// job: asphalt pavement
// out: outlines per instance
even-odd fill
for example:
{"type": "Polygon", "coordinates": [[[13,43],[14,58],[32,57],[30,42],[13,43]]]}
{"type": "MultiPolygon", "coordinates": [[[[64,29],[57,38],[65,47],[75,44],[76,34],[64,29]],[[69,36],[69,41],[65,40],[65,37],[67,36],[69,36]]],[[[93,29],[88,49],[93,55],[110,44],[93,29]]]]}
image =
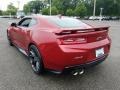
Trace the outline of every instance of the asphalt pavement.
{"type": "Polygon", "coordinates": [[[40,76],[36,75],[32,70],[27,58],[27,57],[22,54],[14,47],[9,46],[8,43],[6,36],[6,32],[7,28],[10,24],[12,22],[19,21],[17,20],[0,18],[0,90],[120,90],[120,21],[88,21],[86,20],[82,21],[93,25],[103,26],[106,25],[110,26],[110,31],[109,33],[112,39],[112,43],[111,52],[108,58],[104,62],[97,66],[86,70],[84,74],[80,76],[64,75],[57,75],[50,73],[46,72],[46,73],[40,76]]]}

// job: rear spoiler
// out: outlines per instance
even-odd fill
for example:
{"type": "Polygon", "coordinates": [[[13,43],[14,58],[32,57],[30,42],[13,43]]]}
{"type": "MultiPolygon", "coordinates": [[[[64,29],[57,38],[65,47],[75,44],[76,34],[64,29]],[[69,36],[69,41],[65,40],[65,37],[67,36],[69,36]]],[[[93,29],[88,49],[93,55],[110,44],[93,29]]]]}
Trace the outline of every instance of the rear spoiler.
{"type": "Polygon", "coordinates": [[[54,32],[58,35],[72,34],[79,33],[83,33],[90,32],[99,31],[108,30],[110,28],[108,27],[92,27],[94,28],[82,29],[73,29],[59,30],[54,32]]]}

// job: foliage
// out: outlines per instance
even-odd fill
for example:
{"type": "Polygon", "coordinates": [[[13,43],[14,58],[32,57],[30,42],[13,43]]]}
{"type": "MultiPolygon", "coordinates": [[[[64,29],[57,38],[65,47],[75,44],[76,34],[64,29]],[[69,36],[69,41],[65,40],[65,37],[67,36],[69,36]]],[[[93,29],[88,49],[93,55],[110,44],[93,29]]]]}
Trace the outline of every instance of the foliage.
{"type": "Polygon", "coordinates": [[[74,11],[74,14],[77,16],[81,16],[82,17],[86,15],[87,10],[84,4],[85,3],[81,3],[77,5],[74,11]]]}
{"type": "Polygon", "coordinates": [[[42,10],[44,6],[44,3],[42,1],[38,0],[33,0],[35,1],[31,1],[24,5],[24,9],[23,7],[25,13],[27,14],[28,13],[36,13],[36,14],[40,12],[40,10],[42,10]]]}
{"type": "Polygon", "coordinates": [[[14,5],[13,7],[13,3],[11,3],[7,6],[7,10],[5,11],[0,10],[0,15],[16,15],[17,9],[14,5]]]}
{"type": "Polygon", "coordinates": [[[17,9],[15,6],[14,7],[12,3],[10,3],[7,7],[7,12],[6,10],[5,14],[14,15],[16,15],[17,9]]]}
{"type": "Polygon", "coordinates": [[[27,4],[25,4],[23,8],[24,8],[25,15],[26,14],[30,13],[30,6],[27,4]]]}
{"type": "MultiPolygon", "coordinates": [[[[45,15],[49,15],[50,13],[50,8],[43,8],[42,10],[42,14],[45,15]]],[[[52,7],[51,10],[51,14],[53,15],[57,15],[58,13],[58,9],[56,7],[52,7]]]]}
{"type": "Polygon", "coordinates": [[[73,9],[74,10],[77,4],[80,0],[52,0],[52,4],[54,7],[55,5],[58,10],[60,14],[66,15],[67,9],[73,9]]]}
{"type": "MultiPolygon", "coordinates": [[[[96,0],[96,15],[98,16],[100,13],[100,8],[103,8],[103,15],[110,16],[120,16],[120,9],[119,11],[120,5],[120,0],[96,0]]],[[[93,5],[94,0],[86,0],[84,1],[86,8],[87,6],[87,12],[88,10],[87,15],[92,15],[93,9],[93,7],[94,3],[93,5]]]]}
{"type": "Polygon", "coordinates": [[[46,8],[42,9],[42,14],[45,15],[49,15],[49,8],[46,8]]]}
{"type": "Polygon", "coordinates": [[[53,15],[57,15],[58,14],[58,10],[55,6],[51,8],[51,14],[53,15]]]}
{"type": "Polygon", "coordinates": [[[4,12],[3,10],[2,15],[9,15],[9,12],[5,11],[4,12]]]}
{"type": "Polygon", "coordinates": [[[117,15],[115,16],[120,15],[120,9],[119,11],[120,5],[120,0],[97,0],[97,5],[96,14],[99,15],[100,9],[101,7],[104,8],[103,12],[104,10],[104,15],[117,15]]]}
{"type": "Polygon", "coordinates": [[[4,14],[3,13],[2,9],[1,11],[0,9],[0,15],[4,14]]]}
{"type": "Polygon", "coordinates": [[[74,13],[72,9],[67,9],[66,14],[68,16],[73,16],[74,14],[74,13]]]}
{"type": "MultiPolygon", "coordinates": [[[[54,7],[55,5],[58,10],[60,14],[62,12],[60,12],[61,10],[64,15],[68,14],[67,13],[67,10],[70,9],[74,10],[77,11],[75,10],[81,11],[76,8],[79,8],[80,10],[80,6],[77,5],[79,4],[83,3],[82,4],[81,8],[83,9],[84,7],[84,14],[82,14],[82,16],[84,15],[91,16],[93,14],[94,0],[52,0],[52,4],[54,7]]],[[[120,16],[120,9],[119,11],[120,7],[120,0],[96,0],[96,15],[98,16],[100,13],[100,8],[104,8],[103,11],[103,15],[116,16],[120,16]]]]}
{"type": "MultiPolygon", "coordinates": [[[[53,11],[52,14],[58,14],[56,13],[61,14],[71,16],[71,15],[82,16],[82,17],[86,15],[89,16],[91,16],[93,14],[94,0],[51,0],[52,2],[52,7],[54,7],[52,11],[53,11]]],[[[103,11],[103,15],[114,16],[120,16],[120,0],[96,0],[96,15],[98,16],[100,13],[100,8],[104,8],[103,11]]],[[[27,13],[33,12],[34,9],[35,13],[39,13],[40,10],[42,10],[42,13],[49,14],[49,6],[46,5],[49,4],[50,4],[50,0],[42,0],[45,2],[41,2],[41,0],[34,0],[36,1],[31,1],[27,4],[24,7],[24,11],[27,13]],[[45,9],[46,8],[48,9],[45,9]]]]}

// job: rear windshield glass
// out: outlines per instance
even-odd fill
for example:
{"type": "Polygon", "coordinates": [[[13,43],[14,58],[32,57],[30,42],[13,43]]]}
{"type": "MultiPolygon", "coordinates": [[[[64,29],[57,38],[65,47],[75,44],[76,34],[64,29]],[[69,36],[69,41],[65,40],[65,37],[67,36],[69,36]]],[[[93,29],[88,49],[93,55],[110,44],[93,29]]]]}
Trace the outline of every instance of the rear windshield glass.
{"type": "Polygon", "coordinates": [[[79,20],[73,18],[61,17],[63,18],[56,17],[54,18],[47,18],[47,20],[51,23],[55,24],[60,27],[63,28],[76,28],[82,26],[80,25],[85,23],[83,23],[79,20]]]}

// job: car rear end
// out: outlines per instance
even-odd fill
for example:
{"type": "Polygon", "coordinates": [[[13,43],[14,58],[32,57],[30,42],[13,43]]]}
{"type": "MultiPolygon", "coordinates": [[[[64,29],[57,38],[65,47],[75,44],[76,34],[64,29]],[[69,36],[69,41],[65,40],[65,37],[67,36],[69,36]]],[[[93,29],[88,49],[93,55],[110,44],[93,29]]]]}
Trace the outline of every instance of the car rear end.
{"type": "MultiPolygon", "coordinates": [[[[71,70],[79,68],[85,68],[90,67],[99,63],[105,60],[108,55],[110,51],[110,49],[111,39],[109,38],[108,31],[109,27],[98,27],[96,28],[88,25],[81,22],[80,26],[79,24],[80,27],[74,28],[69,27],[68,28],[69,25],[66,27],[62,27],[58,29],[60,30],[53,31],[56,39],[56,42],[57,46],[55,48],[56,51],[53,50],[52,53],[52,55],[55,57],[49,56],[55,60],[51,61],[51,69],[55,70],[56,71],[62,72],[67,70],[71,70]]],[[[71,25],[73,23],[72,21],[71,25]]]]}
{"type": "Polygon", "coordinates": [[[108,28],[107,27],[103,28],[96,28],[89,30],[85,30],[85,32],[77,30],[73,32],[72,31],[68,31],[72,33],[70,34],[65,34],[68,32],[67,30],[64,34],[64,31],[60,33],[62,34],[57,34],[58,44],[60,48],[63,52],[65,56],[63,57],[66,62],[65,64],[64,62],[64,69],[68,69],[72,67],[72,68],[77,67],[84,68],[98,64],[100,62],[104,61],[107,56],[108,56],[110,49],[110,43],[111,43],[110,39],[108,35],[108,28]]]}

